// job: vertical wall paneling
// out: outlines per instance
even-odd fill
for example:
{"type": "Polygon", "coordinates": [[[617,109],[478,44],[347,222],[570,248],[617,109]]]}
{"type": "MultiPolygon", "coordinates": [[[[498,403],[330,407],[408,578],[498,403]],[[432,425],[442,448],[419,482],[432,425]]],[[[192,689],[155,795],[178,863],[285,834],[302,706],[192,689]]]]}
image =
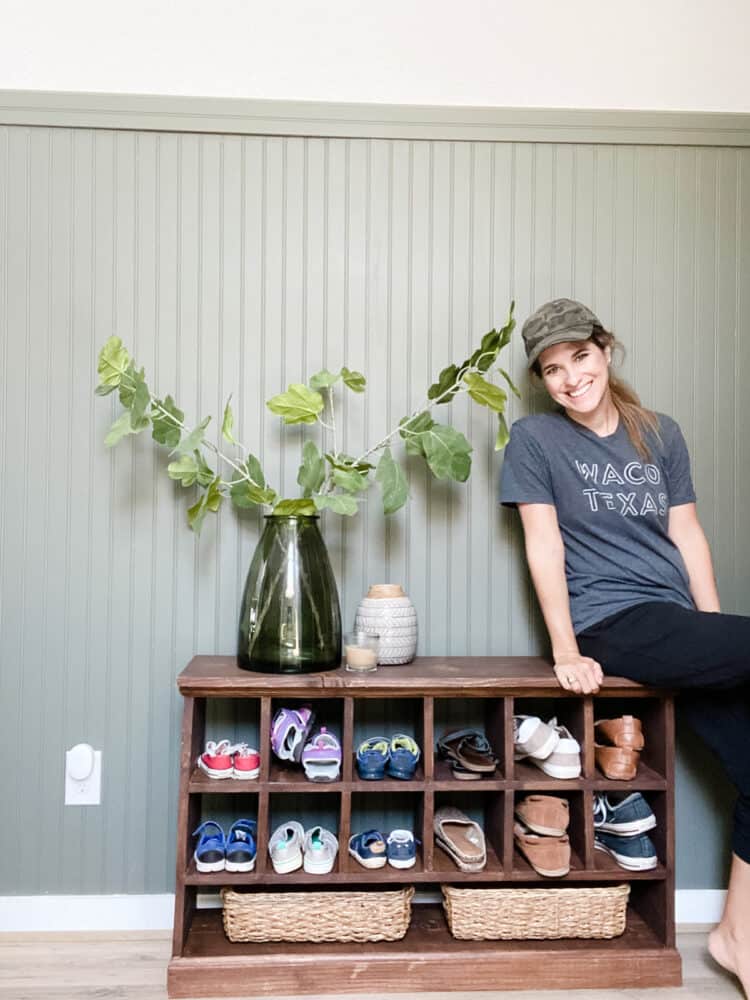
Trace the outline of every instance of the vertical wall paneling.
{"type": "MultiPolygon", "coordinates": [[[[190,428],[212,413],[209,433],[219,440],[223,407],[231,393],[237,438],[259,458],[272,486],[293,495],[303,440],[334,443],[308,426],[285,429],[264,404],[269,397],[320,369],[347,366],[367,374],[364,396],[337,387],[337,446],[358,455],[419,407],[442,366],[463,359],[485,331],[503,323],[512,297],[520,325],[533,306],[556,294],[587,300],[628,348],[623,370],[649,404],[678,418],[691,450],[700,512],[712,543],[723,604],[728,610],[749,613],[750,560],[742,499],[750,487],[747,400],[750,257],[750,152],[738,148],[310,138],[10,127],[0,130],[0,630],[0,746],[9,757],[21,746],[43,749],[50,766],[2,778],[9,810],[0,835],[0,883],[4,892],[158,892],[171,888],[179,708],[173,678],[193,653],[233,650],[241,588],[263,521],[258,513],[227,510],[206,522],[199,540],[184,525],[193,494],[167,478],[168,454],[141,436],[107,450],[102,441],[118,410],[116,398],[94,399],[96,354],[107,336],[119,335],[147,372],[154,392],[175,397],[190,428]],[[97,810],[63,807],[62,751],[82,739],[104,750],[103,803],[97,810]]],[[[518,518],[495,505],[499,467],[493,415],[460,400],[433,413],[466,433],[474,446],[472,479],[464,486],[435,480],[393,440],[409,479],[409,505],[386,522],[375,487],[354,519],[322,517],[347,628],[369,583],[402,581],[418,608],[422,654],[527,654],[544,649],[544,633],[524,564],[518,518]]],[[[702,785],[690,753],[681,760],[679,802],[704,837],[689,848],[706,862],[678,869],[682,887],[719,885],[717,830],[711,819],[713,790],[702,785]]],[[[523,401],[509,398],[509,421],[546,403],[528,376],[519,333],[502,360],[522,389],[523,401]]],[[[239,709],[216,706],[209,717],[213,735],[240,735],[244,723],[239,709]]]]}

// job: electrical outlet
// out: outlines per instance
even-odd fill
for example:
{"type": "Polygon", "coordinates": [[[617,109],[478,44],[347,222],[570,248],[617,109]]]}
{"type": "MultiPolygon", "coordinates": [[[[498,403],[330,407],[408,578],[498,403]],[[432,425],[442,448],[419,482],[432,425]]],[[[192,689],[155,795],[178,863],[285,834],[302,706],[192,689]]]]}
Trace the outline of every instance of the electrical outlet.
{"type": "Polygon", "coordinates": [[[81,743],[66,751],[65,784],[65,805],[99,805],[101,801],[101,780],[102,752],[93,749],[89,744],[81,743]]]}

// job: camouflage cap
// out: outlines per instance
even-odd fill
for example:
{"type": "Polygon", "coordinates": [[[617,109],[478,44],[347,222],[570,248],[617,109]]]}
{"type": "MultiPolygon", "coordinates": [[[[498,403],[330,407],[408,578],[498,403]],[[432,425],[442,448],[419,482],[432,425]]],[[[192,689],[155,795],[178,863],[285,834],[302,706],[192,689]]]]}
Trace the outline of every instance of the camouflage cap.
{"type": "Polygon", "coordinates": [[[565,298],[558,298],[544,304],[528,317],[523,326],[522,335],[530,368],[546,348],[562,343],[587,340],[592,334],[594,327],[602,327],[600,321],[592,311],[577,301],[565,298]]]}

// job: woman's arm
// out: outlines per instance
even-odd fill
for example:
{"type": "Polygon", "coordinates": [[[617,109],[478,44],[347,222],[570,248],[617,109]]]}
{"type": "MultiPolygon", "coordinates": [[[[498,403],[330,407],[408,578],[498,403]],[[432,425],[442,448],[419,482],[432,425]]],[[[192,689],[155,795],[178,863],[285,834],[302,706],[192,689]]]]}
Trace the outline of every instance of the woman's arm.
{"type": "Polygon", "coordinates": [[[680,552],[687,568],[691,593],[699,611],[720,612],[720,604],[708,542],[698,519],[695,502],[669,508],[668,531],[669,536],[680,552]]]}
{"type": "Polygon", "coordinates": [[[602,669],[596,661],[580,654],[572,623],[565,573],[564,547],[554,506],[547,504],[519,504],[518,507],[524,530],[526,555],[533,582],[551,642],[555,674],[562,687],[577,693],[597,693],[602,680],[602,669]]]}

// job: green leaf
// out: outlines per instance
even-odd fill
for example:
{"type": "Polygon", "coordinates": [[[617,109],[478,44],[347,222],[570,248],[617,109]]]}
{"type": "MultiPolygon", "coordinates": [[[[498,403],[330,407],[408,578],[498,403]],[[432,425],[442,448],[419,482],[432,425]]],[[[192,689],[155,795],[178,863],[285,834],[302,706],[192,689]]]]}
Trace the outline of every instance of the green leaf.
{"type": "MultiPolygon", "coordinates": [[[[119,396],[121,404],[127,409],[131,409],[134,400],[137,374],[134,364],[132,360],[123,374],[119,387],[119,396]]],[[[141,376],[145,378],[145,372],[141,371],[141,376]]]]}
{"type": "Polygon", "coordinates": [[[230,406],[231,394],[225,406],[222,425],[222,436],[229,444],[237,445],[238,443],[232,435],[232,430],[234,422],[233,414],[230,406]]]}
{"type": "Polygon", "coordinates": [[[335,494],[328,494],[324,495],[316,494],[312,498],[318,510],[325,509],[330,509],[336,513],[348,516],[356,514],[358,510],[358,502],[356,498],[347,495],[335,494]]]}
{"type": "Polygon", "coordinates": [[[317,415],[322,411],[324,404],[323,398],[318,391],[313,391],[303,384],[291,384],[286,392],[278,395],[269,400],[266,405],[272,412],[282,416],[286,424],[307,423],[316,423],[317,415]]]}
{"type": "Polygon", "coordinates": [[[370,463],[365,461],[355,462],[354,458],[344,453],[339,453],[335,455],[329,451],[324,457],[333,468],[345,471],[349,471],[353,470],[359,472],[364,473],[376,467],[370,463]]]}
{"type": "Polygon", "coordinates": [[[266,481],[258,459],[253,455],[248,453],[244,466],[250,479],[257,486],[261,488],[266,487],[266,481]]]}
{"type": "Polygon", "coordinates": [[[517,398],[521,398],[520,392],[512,380],[507,371],[502,368],[498,368],[498,370],[506,381],[506,382],[513,393],[515,394],[517,398]]]}
{"type": "Polygon", "coordinates": [[[384,514],[388,515],[394,513],[404,505],[408,497],[408,484],[402,468],[393,458],[389,447],[386,447],[378,464],[376,478],[381,490],[384,514]]]}
{"type": "Polygon", "coordinates": [[[348,388],[356,393],[362,393],[365,391],[366,379],[364,375],[356,371],[351,371],[346,367],[342,367],[340,374],[345,384],[348,388]]]}
{"type": "Polygon", "coordinates": [[[142,418],[140,425],[133,428],[131,421],[131,412],[125,411],[120,416],[112,425],[105,438],[104,444],[108,447],[112,447],[118,443],[121,439],[129,434],[138,433],[150,424],[148,418],[142,418]]]}
{"type": "Polygon", "coordinates": [[[198,478],[198,464],[194,455],[182,455],[177,461],[169,463],[167,470],[170,478],[174,480],[179,480],[182,486],[187,488],[195,484],[198,478]]]}
{"type": "Polygon", "coordinates": [[[430,386],[427,395],[430,400],[436,400],[440,397],[445,396],[445,398],[439,399],[440,404],[449,402],[460,387],[457,381],[459,370],[458,365],[452,364],[443,369],[440,374],[437,382],[430,386]]]}
{"type": "Polygon", "coordinates": [[[501,389],[478,374],[469,372],[464,377],[463,381],[467,385],[469,394],[474,401],[491,409],[498,413],[503,412],[507,401],[507,394],[501,389]]]}
{"type": "Polygon", "coordinates": [[[309,386],[313,391],[329,388],[338,382],[342,374],[333,374],[325,368],[311,377],[309,381],[309,386]]]}
{"type": "Polygon", "coordinates": [[[130,363],[130,358],[119,337],[110,337],[101,349],[98,360],[98,371],[101,385],[115,387],[119,386],[122,376],[127,370],[130,363]]]}
{"type": "Polygon", "coordinates": [[[208,416],[199,425],[178,443],[178,445],[174,448],[172,453],[181,454],[191,454],[195,451],[200,448],[204,438],[204,432],[212,417],[208,416]]]}
{"type": "Polygon", "coordinates": [[[354,470],[342,470],[335,467],[332,473],[333,482],[342,489],[350,493],[356,493],[366,491],[370,485],[366,477],[354,470]]]}
{"type": "Polygon", "coordinates": [[[232,485],[230,492],[232,502],[239,508],[247,508],[258,505],[273,505],[278,496],[272,488],[262,488],[246,481],[242,481],[232,485]]]}
{"type": "Polygon", "coordinates": [[[316,506],[312,499],[282,499],[273,507],[273,515],[301,515],[313,515],[316,511],[316,506]]]}
{"type": "Polygon", "coordinates": [[[199,485],[205,488],[211,483],[215,476],[215,472],[210,467],[205,460],[204,456],[200,451],[196,450],[194,454],[197,466],[197,481],[199,485]]]}
{"type": "Polygon", "coordinates": [[[505,326],[500,331],[500,336],[498,350],[500,350],[506,346],[509,342],[516,323],[513,315],[515,306],[515,302],[511,301],[508,318],[505,326]]]}
{"type": "Polygon", "coordinates": [[[184,414],[176,405],[171,396],[167,395],[164,401],[158,400],[152,403],[151,413],[152,425],[152,436],[155,441],[174,449],[179,442],[181,433],[180,425],[184,419],[184,414]],[[166,416],[158,407],[159,407],[171,416],[166,416]]]}
{"type": "Polygon", "coordinates": [[[211,483],[198,502],[189,508],[187,512],[189,526],[199,535],[206,514],[210,511],[217,513],[225,497],[220,490],[220,477],[216,477],[211,483]]]}
{"type": "Polygon", "coordinates": [[[150,393],[147,385],[145,381],[145,373],[143,369],[135,375],[135,384],[131,409],[131,425],[135,430],[140,426],[150,401],[150,393]]]}
{"type": "Polygon", "coordinates": [[[496,451],[502,450],[508,442],[510,435],[504,415],[501,412],[498,416],[498,429],[494,449],[496,451]]]}
{"type": "Polygon", "coordinates": [[[304,460],[298,469],[297,482],[303,489],[303,496],[308,497],[319,490],[325,478],[325,462],[317,447],[313,441],[307,440],[304,445],[302,455],[304,460]]]}
{"type": "Polygon", "coordinates": [[[95,389],[95,395],[100,396],[106,396],[113,392],[118,387],[114,385],[98,385],[95,389]]]}
{"type": "Polygon", "coordinates": [[[400,435],[405,441],[405,446],[407,453],[411,455],[424,457],[424,453],[421,440],[420,434],[434,426],[435,422],[427,411],[424,411],[411,418],[405,417],[400,422],[400,435]]]}
{"type": "Polygon", "coordinates": [[[432,473],[439,479],[451,479],[461,482],[467,481],[470,472],[472,447],[463,434],[448,425],[437,424],[421,435],[425,456],[432,473]]]}

